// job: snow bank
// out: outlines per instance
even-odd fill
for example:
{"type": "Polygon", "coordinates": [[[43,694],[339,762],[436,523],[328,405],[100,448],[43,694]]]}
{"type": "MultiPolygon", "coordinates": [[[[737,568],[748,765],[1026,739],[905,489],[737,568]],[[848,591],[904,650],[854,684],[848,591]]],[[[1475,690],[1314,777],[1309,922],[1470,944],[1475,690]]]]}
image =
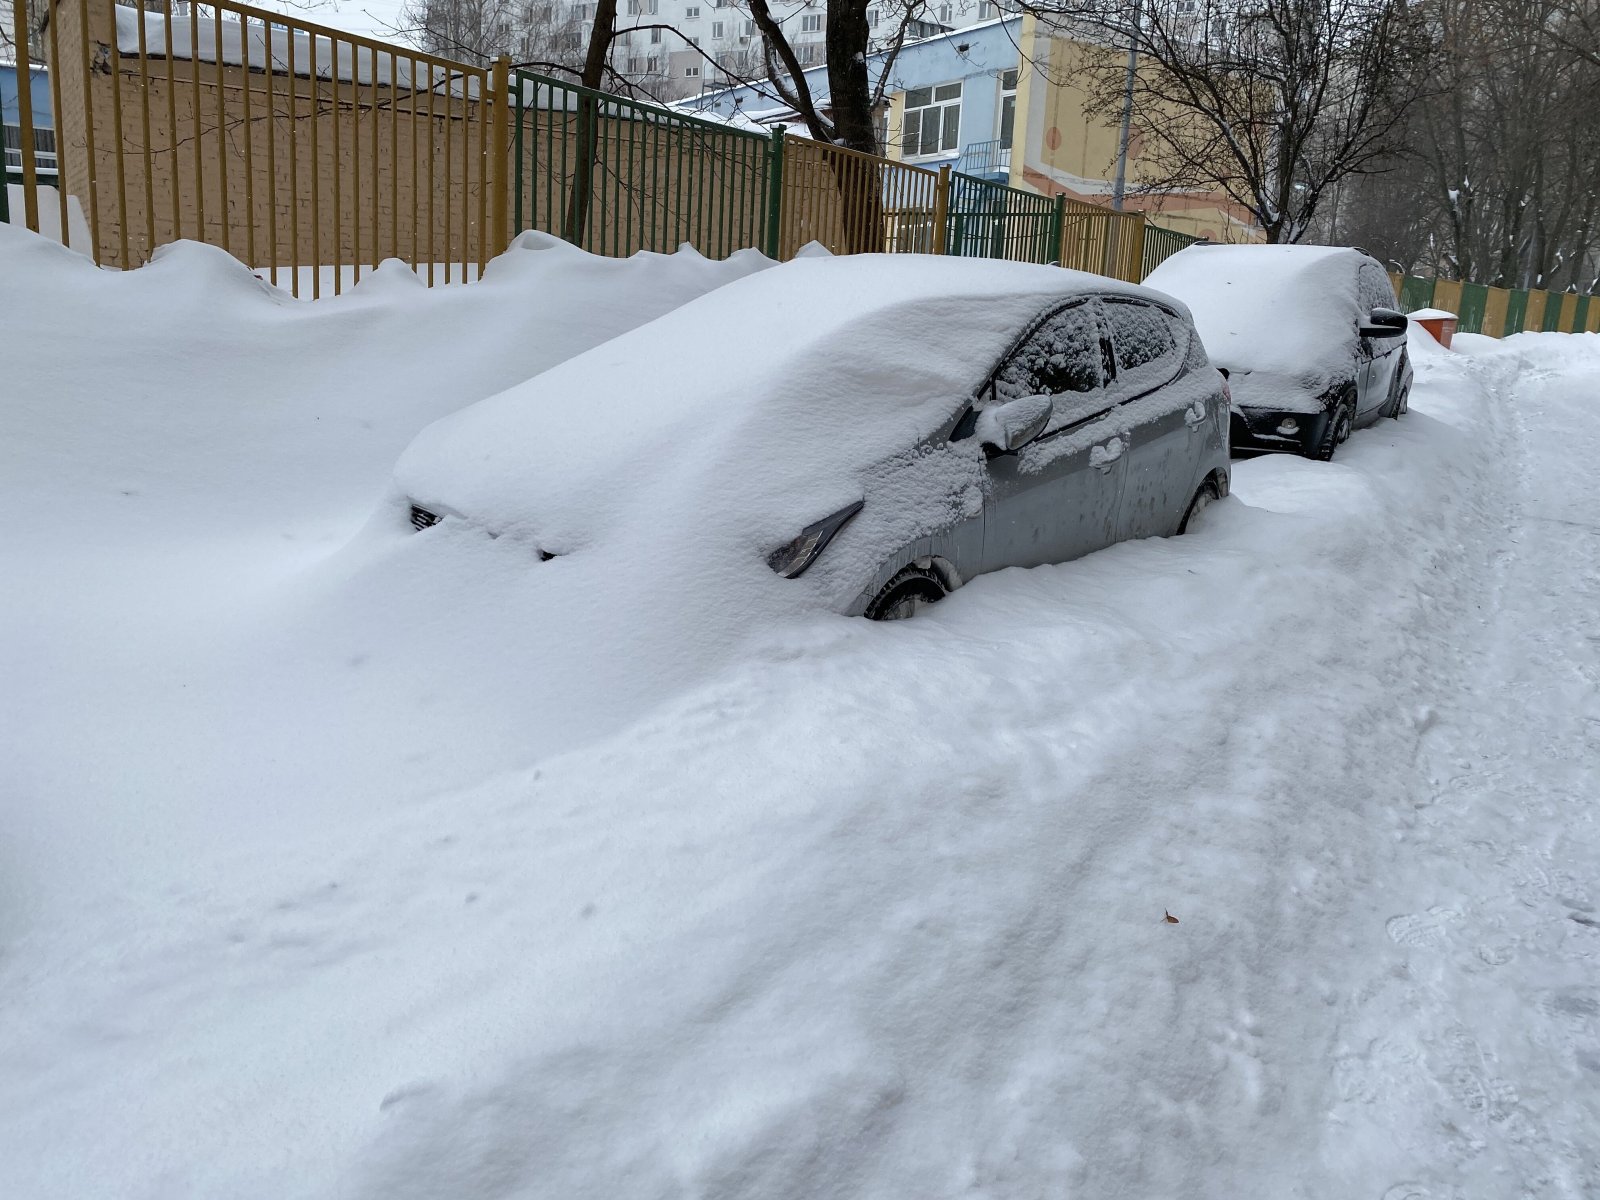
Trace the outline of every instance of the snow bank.
{"type": "MultiPolygon", "coordinates": [[[[524,234],[472,287],[427,289],[401,263],[387,263],[342,298],[296,303],[218,250],[190,242],[163,247],[144,269],[107,273],[46,239],[0,227],[0,310],[6,313],[8,354],[0,396],[0,497],[10,515],[0,549],[6,643],[4,712],[17,742],[6,768],[14,795],[30,798],[10,830],[28,865],[0,873],[0,892],[21,907],[71,892],[75,880],[163,865],[183,829],[206,848],[251,823],[274,825],[293,794],[309,819],[349,809],[327,803],[320,788],[368,795],[360,766],[341,771],[359,739],[316,742],[338,719],[304,704],[304,689],[321,686],[293,673],[297,654],[278,650],[262,613],[243,623],[238,607],[272,605],[277,583],[323,559],[358,531],[382,495],[398,452],[428,422],[523,380],[706,291],[772,264],[752,251],[715,263],[691,251],[618,260],[595,257],[542,235],[524,234]],[[158,758],[182,762],[180,777],[154,786],[145,769],[158,758]]],[[[430,778],[429,771],[396,763],[384,773],[430,778]]],[[[359,727],[369,711],[353,699],[347,720],[359,727]]]]}
{"type": "MultiPolygon", "coordinates": [[[[6,392],[6,578],[29,581],[6,620],[6,902],[0,909],[0,1195],[29,1197],[568,1197],[1480,1196],[1488,1179],[1551,1199],[1586,1170],[1584,1079],[1570,1055],[1522,1094],[1499,1086],[1460,1009],[1407,1042],[1443,975],[1441,924],[1413,843],[1457,772],[1425,745],[1486,627],[1515,470],[1505,380],[1547,354],[1546,343],[1510,338],[1504,356],[1419,354],[1410,416],[1355,434],[1334,465],[1277,457],[1236,464],[1234,498],[1210,508],[1194,536],[1124,545],[1069,565],[985,576],[912,622],[889,626],[765,607],[734,647],[664,657],[686,615],[619,568],[593,619],[542,606],[543,587],[562,567],[486,534],[333,552],[409,425],[508,372],[522,339],[539,341],[534,253],[470,289],[285,304],[211,252],[187,247],[129,276],[96,275],[67,255],[0,238],[0,287],[26,275],[21,393],[6,392]],[[627,717],[614,735],[562,753],[537,750],[585,658],[601,677],[636,652],[673,677],[671,694],[612,697],[627,717]],[[44,835],[71,829],[95,854],[44,835]]],[[[1589,994],[1567,978],[1506,1018],[1535,1037],[1590,1021],[1589,994]]],[[[1483,973],[1506,961],[1486,937],[1457,956],[1483,973]]],[[[722,449],[708,440],[679,448],[683,472],[722,449]]],[[[646,415],[646,396],[618,395],[611,414],[646,415]]]]}

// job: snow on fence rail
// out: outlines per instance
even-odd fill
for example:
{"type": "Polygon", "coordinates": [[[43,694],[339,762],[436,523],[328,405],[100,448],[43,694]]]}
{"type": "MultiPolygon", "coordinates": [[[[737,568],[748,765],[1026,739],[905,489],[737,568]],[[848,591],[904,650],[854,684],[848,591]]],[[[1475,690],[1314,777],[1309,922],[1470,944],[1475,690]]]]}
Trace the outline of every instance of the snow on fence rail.
{"type": "MultiPolygon", "coordinates": [[[[67,229],[69,203],[84,210],[94,260],[116,269],[139,266],[162,244],[187,238],[219,246],[298,295],[336,292],[387,257],[411,262],[430,283],[472,279],[519,231],[538,228],[605,255],[672,250],[687,241],[714,258],[751,245],[785,259],[813,240],[838,253],[873,251],[941,253],[1050,262],[1136,281],[1188,238],[1146,227],[1145,218],[864,154],[791,134],[743,129],[512,69],[506,59],[478,68],[228,0],[202,6],[154,0],[21,0],[15,12],[22,92],[28,91],[28,33],[51,67],[44,79],[56,124],[60,187],[49,190],[33,154],[23,152],[20,218],[32,228],[67,229]]],[[[0,221],[8,220],[9,189],[0,189],[0,221]]],[[[28,96],[22,95],[23,124],[32,124],[28,96]]]]}

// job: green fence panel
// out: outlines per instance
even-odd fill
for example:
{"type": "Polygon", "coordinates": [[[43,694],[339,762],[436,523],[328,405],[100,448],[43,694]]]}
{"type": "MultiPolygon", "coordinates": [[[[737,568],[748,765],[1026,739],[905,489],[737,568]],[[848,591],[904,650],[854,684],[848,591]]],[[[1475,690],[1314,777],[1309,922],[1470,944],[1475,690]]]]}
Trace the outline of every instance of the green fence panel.
{"type": "Polygon", "coordinates": [[[1505,328],[1505,335],[1523,332],[1528,302],[1528,293],[1526,289],[1512,289],[1509,294],[1505,328]]]}
{"type": "Polygon", "coordinates": [[[1403,310],[1410,312],[1431,307],[1433,302],[1435,279],[1407,276],[1403,281],[1399,302],[1403,310]]]}
{"type": "Polygon", "coordinates": [[[1147,224],[1145,228],[1145,236],[1141,266],[1141,278],[1146,278],[1162,262],[1173,254],[1203,239],[1197,237],[1147,224]]]}
{"type": "Polygon", "coordinates": [[[945,252],[950,255],[1009,259],[1043,264],[1051,261],[1056,241],[1056,204],[1054,199],[957,172],[951,172],[946,222],[945,252]]]}
{"type": "Polygon", "coordinates": [[[1488,289],[1486,285],[1471,283],[1464,283],[1459,307],[1457,331],[1476,334],[1482,333],[1488,297],[1488,289]]]}
{"type": "Polygon", "coordinates": [[[1570,332],[1576,333],[1585,332],[1591,298],[1587,293],[1578,297],[1575,313],[1570,332]]]}
{"type": "Polygon", "coordinates": [[[1562,332],[1562,326],[1561,315],[1565,297],[1563,293],[1547,292],[1542,330],[1546,332],[1562,332]]]}
{"type": "Polygon", "coordinates": [[[687,241],[708,257],[722,258],[742,248],[770,246],[770,181],[776,167],[771,138],[523,71],[513,71],[511,94],[511,232],[534,229],[552,233],[595,253],[624,257],[641,250],[670,252],[687,241]]]}

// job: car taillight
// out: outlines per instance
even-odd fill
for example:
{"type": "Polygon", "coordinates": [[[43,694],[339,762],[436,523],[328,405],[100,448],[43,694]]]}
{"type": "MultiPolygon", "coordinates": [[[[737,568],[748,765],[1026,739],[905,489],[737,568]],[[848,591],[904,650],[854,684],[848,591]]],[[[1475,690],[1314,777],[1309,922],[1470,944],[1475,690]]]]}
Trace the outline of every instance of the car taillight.
{"type": "Polygon", "coordinates": [[[1229,380],[1229,376],[1227,372],[1219,369],[1218,373],[1221,378],[1222,384],[1222,390],[1225,402],[1231,407],[1231,388],[1229,380]]]}

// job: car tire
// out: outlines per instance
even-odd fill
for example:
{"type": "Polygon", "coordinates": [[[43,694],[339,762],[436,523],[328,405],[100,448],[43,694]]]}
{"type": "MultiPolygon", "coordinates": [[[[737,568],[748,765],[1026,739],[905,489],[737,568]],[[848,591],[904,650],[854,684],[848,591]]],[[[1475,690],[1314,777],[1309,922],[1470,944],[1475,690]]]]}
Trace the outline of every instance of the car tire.
{"type": "Polygon", "coordinates": [[[1408,401],[1411,382],[1407,377],[1409,364],[1407,352],[1403,350],[1395,372],[1393,388],[1394,392],[1386,413],[1389,418],[1397,420],[1408,411],[1408,401]]]}
{"type": "Polygon", "coordinates": [[[1210,505],[1220,499],[1220,493],[1216,483],[1209,478],[1200,487],[1195,494],[1176,532],[1181,536],[1189,532],[1194,521],[1210,505]]]}
{"type": "Polygon", "coordinates": [[[943,598],[946,593],[943,583],[932,570],[908,565],[893,576],[866,608],[864,615],[870,620],[898,620],[910,618],[922,608],[943,598]]]}
{"type": "Polygon", "coordinates": [[[1318,461],[1331,461],[1338,446],[1348,438],[1353,430],[1354,410],[1353,400],[1345,399],[1340,401],[1326,424],[1320,441],[1309,456],[1318,461]]]}

